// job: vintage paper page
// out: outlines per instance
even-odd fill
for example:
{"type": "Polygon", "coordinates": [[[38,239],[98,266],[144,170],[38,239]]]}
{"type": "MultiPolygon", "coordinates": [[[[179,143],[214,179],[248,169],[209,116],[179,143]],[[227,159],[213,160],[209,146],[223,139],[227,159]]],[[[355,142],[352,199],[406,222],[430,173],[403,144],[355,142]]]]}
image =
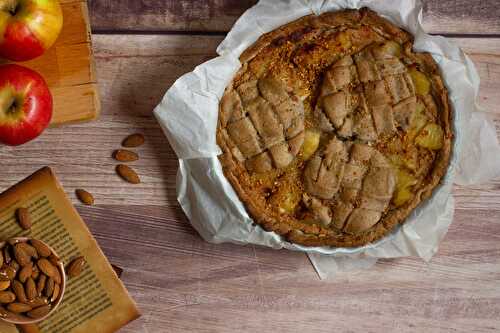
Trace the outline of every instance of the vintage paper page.
{"type": "MultiPolygon", "coordinates": [[[[66,265],[73,259],[79,256],[84,256],[88,264],[82,273],[77,278],[69,278],[63,300],[57,311],[46,320],[38,324],[42,333],[86,333],[90,332],[101,333],[112,333],[139,316],[138,309],[97,244],[83,221],[65,194],[50,168],[44,168],[0,195],[0,239],[4,240],[16,236],[32,237],[44,241],[54,248],[66,265]],[[14,214],[17,207],[28,207],[33,225],[30,231],[24,231],[17,224],[14,214]]],[[[0,322],[0,333],[18,332],[13,326],[9,327],[0,322]]]]}

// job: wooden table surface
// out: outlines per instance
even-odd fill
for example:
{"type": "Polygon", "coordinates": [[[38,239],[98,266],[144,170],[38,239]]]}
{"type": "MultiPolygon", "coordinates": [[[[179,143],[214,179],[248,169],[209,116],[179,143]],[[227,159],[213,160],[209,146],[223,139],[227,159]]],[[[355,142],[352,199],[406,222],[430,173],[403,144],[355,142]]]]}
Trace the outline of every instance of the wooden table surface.
{"type": "MultiPolygon", "coordinates": [[[[102,115],[98,121],[50,129],[35,141],[18,148],[0,147],[0,190],[5,189],[42,166],[53,167],[71,197],[75,188],[85,188],[95,195],[96,205],[92,207],[77,206],[110,261],[124,269],[122,279],[142,311],[142,317],[119,332],[164,332],[428,332],[446,331],[463,332],[498,332],[500,328],[500,180],[477,186],[455,188],[456,206],[455,219],[436,256],[428,264],[417,258],[381,260],[369,271],[340,274],[335,280],[320,281],[305,254],[272,250],[255,246],[215,245],[204,242],[191,227],[176,201],[175,180],[178,162],[174,153],[152,115],[152,110],[175,80],[201,63],[215,56],[215,49],[238,16],[256,1],[222,0],[193,1],[181,0],[89,0],[93,34],[93,44],[102,103],[102,115]],[[114,173],[114,162],[110,156],[125,135],[138,131],[145,134],[147,143],[138,150],[142,158],[133,164],[142,177],[142,184],[134,186],[121,181],[114,173]]],[[[500,12],[497,0],[426,0],[424,22],[428,32],[445,35],[464,49],[476,64],[481,77],[480,103],[492,116],[499,131],[500,119],[500,12]]]]}

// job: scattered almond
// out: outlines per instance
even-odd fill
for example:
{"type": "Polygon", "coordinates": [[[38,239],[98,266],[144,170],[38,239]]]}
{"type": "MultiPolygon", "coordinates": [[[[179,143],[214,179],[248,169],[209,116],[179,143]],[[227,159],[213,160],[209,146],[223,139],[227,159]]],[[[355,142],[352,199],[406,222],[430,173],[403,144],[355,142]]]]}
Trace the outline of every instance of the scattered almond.
{"type": "Polygon", "coordinates": [[[118,149],[113,152],[113,158],[118,161],[123,162],[130,162],[137,161],[139,158],[138,154],[132,151],[123,149],[118,149]]]}
{"type": "Polygon", "coordinates": [[[94,198],[91,193],[88,192],[82,189],[76,189],[75,192],[76,195],[79,200],[86,205],[93,205],[94,203],[94,198]]]}
{"type": "Polygon", "coordinates": [[[72,278],[77,276],[80,275],[82,271],[86,264],[84,257],[77,257],[69,264],[66,271],[68,276],[72,278]]]}
{"type": "Polygon", "coordinates": [[[138,133],[127,136],[122,142],[122,145],[123,147],[132,148],[141,146],[145,141],[145,139],[143,135],[138,133]]]}
{"type": "Polygon", "coordinates": [[[119,176],[126,181],[133,184],[138,184],[140,183],[140,179],[138,175],[133,169],[128,166],[123,164],[120,164],[116,166],[116,171],[119,176]]]}
{"type": "Polygon", "coordinates": [[[21,207],[16,210],[16,214],[18,223],[24,230],[26,230],[30,229],[32,225],[30,216],[29,211],[27,208],[21,207]]]}

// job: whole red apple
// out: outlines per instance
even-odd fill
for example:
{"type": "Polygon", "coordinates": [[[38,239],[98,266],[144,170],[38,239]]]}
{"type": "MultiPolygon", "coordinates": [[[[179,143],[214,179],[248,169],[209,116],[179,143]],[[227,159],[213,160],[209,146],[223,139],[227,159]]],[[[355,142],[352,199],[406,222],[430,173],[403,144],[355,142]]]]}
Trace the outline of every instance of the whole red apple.
{"type": "Polygon", "coordinates": [[[23,144],[39,136],[48,125],[52,116],[52,97],[48,87],[44,80],[39,74],[32,70],[25,67],[13,64],[8,64],[0,66],[0,142],[9,145],[18,145],[23,144]]]}
{"type": "Polygon", "coordinates": [[[41,55],[54,44],[62,28],[63,20],[62,10],[57,0],[0,0],[0,56],[13,61],[28,61],[41,55]]]}

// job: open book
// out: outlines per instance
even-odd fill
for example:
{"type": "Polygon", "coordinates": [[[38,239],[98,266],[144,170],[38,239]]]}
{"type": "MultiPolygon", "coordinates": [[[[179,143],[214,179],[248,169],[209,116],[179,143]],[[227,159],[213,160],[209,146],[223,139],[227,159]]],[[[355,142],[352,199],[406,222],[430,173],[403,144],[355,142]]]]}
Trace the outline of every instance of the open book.
{"type": "MultiPolygon", "coordinates": [[[[37,325],[42,333],[112,333],[139,316],[137,308],[83,221],[65,194],[50,168],[45,167],[0,195],[0,241],[17,236],[33,237],[44,241],[53,247],[66,265],[75,257],[84,256],[87,262],[85,269],[78,277],[68,279],[66,290],[61,304],[53,315],[37,325]],[[15,210],[19,207],[28,207],[32,220],[32,229],[27,231],[21,229],[15,220],[15,210]]],[[[18,329],[14,326],[0,321],[0,333],[18,333],[18,329]]]]}

